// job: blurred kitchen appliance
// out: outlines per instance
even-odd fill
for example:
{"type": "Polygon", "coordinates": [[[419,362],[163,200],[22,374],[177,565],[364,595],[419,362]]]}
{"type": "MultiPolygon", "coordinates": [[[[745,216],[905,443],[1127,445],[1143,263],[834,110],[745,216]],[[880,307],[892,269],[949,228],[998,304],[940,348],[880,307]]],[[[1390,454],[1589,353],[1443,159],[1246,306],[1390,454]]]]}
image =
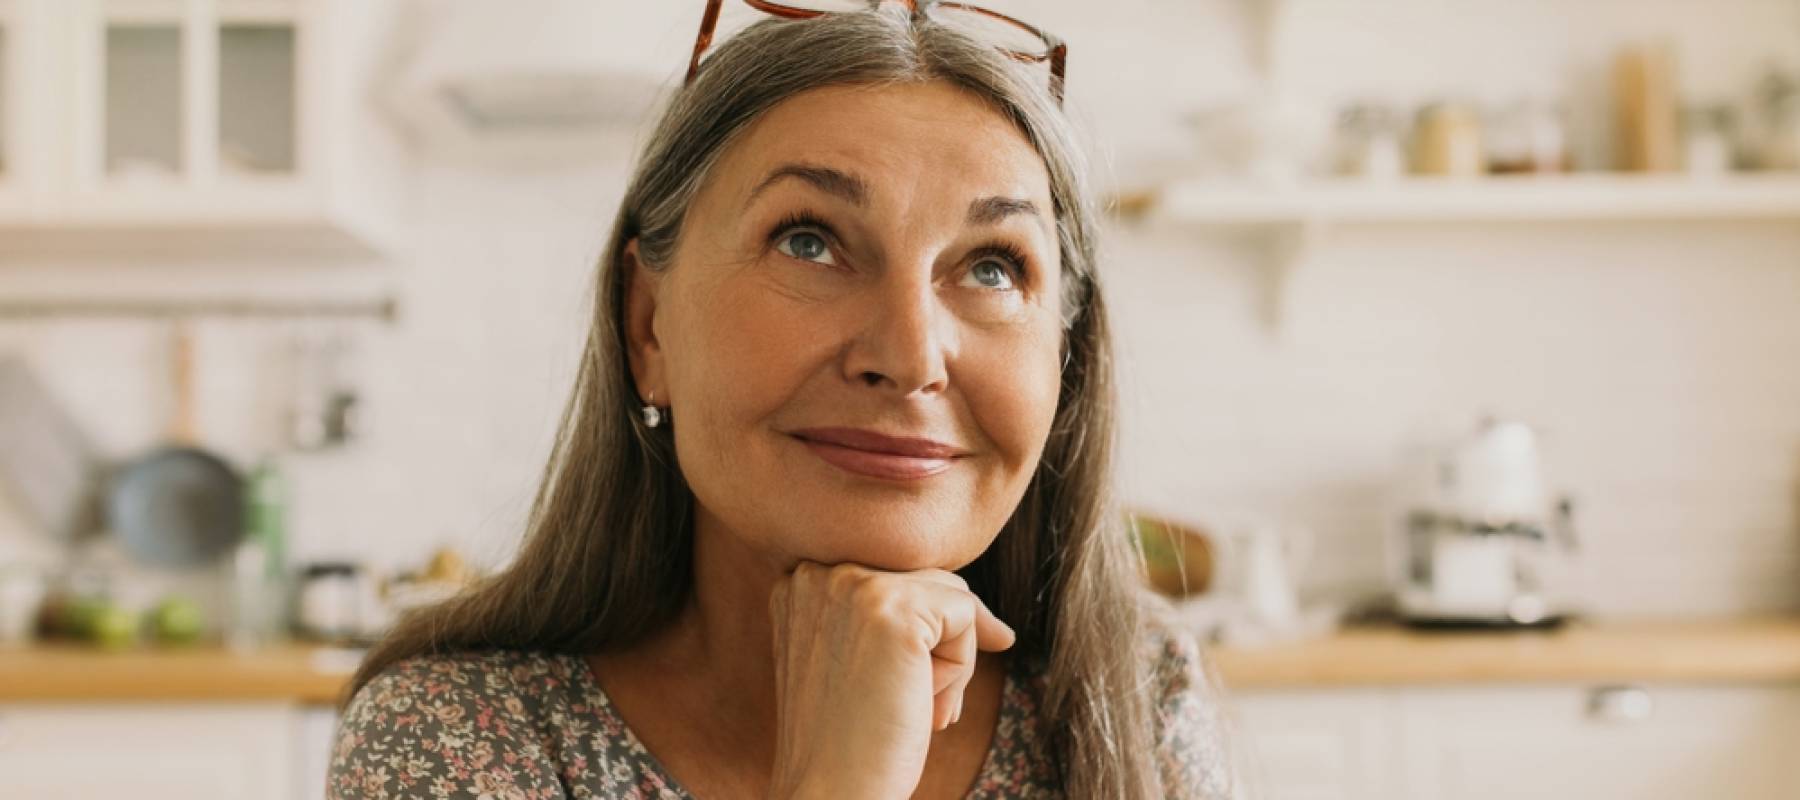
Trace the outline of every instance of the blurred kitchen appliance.
{"type": "Polygon", "coordinates": [[[375,579],[363,565],[350,562],[329,561],[310,564],[301,573],[297,594],[295,626],[299,634],[311,640],[348,645],[365,644],[375,638],[382,623],[378,587],[375,579]]]}
{"type": "Polygon", "coordinates": [[[1427,467],[1428,479],[1406,499],[1395,539],[1395,587],[1397,609],[1403,621],[1423,627],[1538,627],[1558,625],[1573,611],[1572,582],[1577,549],[1572,526],[1572,500],[1550,492],[1538,451],[1537,433],[1526,424],[1488,417],[1470,435],[1432,458],[1427,467]]]}

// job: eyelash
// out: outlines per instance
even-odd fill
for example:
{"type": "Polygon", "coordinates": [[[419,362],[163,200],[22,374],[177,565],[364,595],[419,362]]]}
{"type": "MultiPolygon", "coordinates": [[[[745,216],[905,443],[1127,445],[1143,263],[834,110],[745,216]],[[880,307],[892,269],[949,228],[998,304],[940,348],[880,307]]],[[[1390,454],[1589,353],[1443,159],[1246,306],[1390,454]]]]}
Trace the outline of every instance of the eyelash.
{"type": "MultiPolygon", "coordinates": [[[[810,229],[822,235],[830,246],[836,242],[836,237],[830,226],[817,215],[808,211],[794,211],[781,218],[772,228],[767,240],[768,246],[772,248],[797,230],[810,229]]],[[[1015,285],[1021,285],[1030,272],[1029,266],[1030,262],[1022,249],[1010,242],[996,240],[977,248],[972,255],[972,263],[978,263],[987,258],[997,257],[1006,262],[1012,273],[1015,285]]]]}

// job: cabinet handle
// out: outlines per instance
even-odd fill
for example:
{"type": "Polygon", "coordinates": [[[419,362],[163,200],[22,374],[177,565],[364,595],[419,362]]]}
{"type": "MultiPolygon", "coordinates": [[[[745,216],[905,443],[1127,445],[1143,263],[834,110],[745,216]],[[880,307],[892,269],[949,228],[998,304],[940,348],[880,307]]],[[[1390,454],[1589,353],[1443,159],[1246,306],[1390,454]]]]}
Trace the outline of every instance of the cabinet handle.
{"type": "Polygon", "coordinates": [[[1593,689],[1589,693],[1587,709],[1589,719],[1599,722],[1619,724],[1636,724],[1648,721],[1654,714],[1654,699],[1648,690],[1640,686],[1606,686],[1593,689]]]}

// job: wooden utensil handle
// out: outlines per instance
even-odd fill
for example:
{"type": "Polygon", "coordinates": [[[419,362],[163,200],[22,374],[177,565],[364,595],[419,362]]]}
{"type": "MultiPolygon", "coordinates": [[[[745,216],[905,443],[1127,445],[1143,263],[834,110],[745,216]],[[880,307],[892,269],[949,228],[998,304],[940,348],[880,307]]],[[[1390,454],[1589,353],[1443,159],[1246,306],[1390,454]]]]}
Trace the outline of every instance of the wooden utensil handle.
{"type": "Polygon", "coordinates": [[[198,445],[198,438],[193,395],[193,346],[190,332],[185,321],[177,320],[174,325],[172,339],[172,359],[174,398],[175,403],[174,414],[169,435],[172,440],[179,444],[198,445]]]}

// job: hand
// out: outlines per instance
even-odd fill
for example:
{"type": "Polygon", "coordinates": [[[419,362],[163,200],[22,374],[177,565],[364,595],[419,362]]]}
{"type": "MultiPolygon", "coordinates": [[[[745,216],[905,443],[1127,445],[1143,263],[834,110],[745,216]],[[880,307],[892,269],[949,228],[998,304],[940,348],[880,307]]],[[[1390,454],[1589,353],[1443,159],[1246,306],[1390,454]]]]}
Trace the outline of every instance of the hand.
{"type": "Polygon", "coordinates": [[[906,798],[919,783],[932,734],[957,721],[979,651],[1000,651],[1012,646],[1016,636],[952,573],[937,568],[900,573],[875,570],[854,564],[825,565],[804,561],[774,589],[770,599],[776,665],[778,733],[771,797],[906,798]]]}

